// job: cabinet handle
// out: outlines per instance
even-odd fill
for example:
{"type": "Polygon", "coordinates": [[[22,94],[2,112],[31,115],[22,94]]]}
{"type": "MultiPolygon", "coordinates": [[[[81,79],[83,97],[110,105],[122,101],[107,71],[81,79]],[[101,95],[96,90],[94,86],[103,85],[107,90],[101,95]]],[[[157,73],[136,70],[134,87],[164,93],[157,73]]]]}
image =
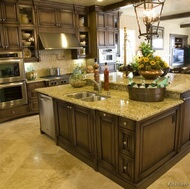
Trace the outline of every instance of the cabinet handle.
{"type": "Polygon", "coordinates": [[[122,168],[125,170],[128,168],[125,166],[122,168]]]}
{"type": "Polygon", "coordinates": [[[15,112],[16,111],[12,111],[13,115],[15,112]]]}
{"type": "Polygon", "coordinates": [[[106,114],[104,112],[103,116],[106,117],[106,114]]]}
{"type": "Polygon", "coordinates": [[[126,145],[127,145],[127,141],[124,141],[123,144],[126,145]]]}
{"type": "Polygon", "coordinates": [[[125,125],[127,125],[127,122],[122,123],[125,125]]]}
{"type": "Polygon", "coordinates": [[[71,106],[67,106],[68,110],[70,107],[71,106]]]}
{"type": "Polygon", "coordinates": [[[2,19],[2,20],[4,23],[6,19],[2,19]]]}
{"type": "Polygon", "coordinates": [[[189,100],[187,99],[190,99],[190,97],[185,98],[184,96],[183,101],[189,100]]]}

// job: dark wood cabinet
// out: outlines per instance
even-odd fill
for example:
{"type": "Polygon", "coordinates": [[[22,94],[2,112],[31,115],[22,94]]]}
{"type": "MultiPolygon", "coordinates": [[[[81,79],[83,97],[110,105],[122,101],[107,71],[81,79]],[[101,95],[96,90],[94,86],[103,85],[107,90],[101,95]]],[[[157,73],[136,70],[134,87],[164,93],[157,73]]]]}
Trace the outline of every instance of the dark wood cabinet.
{"type": "Polygon", "coordinates": [[[117,169],[118,165],[118,137],[117,120],[117,116],[104,112],[98,111],[96,113],[96,121],[97,137],[97,141],[98,161],[98,167],[101,167],[107,170],[108,171],[113,172],[115,173],[117,169]]]}
{"type": "Polygon", "coordinates": [[[3,50],[16,50],[21,49],[20,38],[19,28],[17,24],[0,24],[0,49],[3,50]]]}
{"type": "Polygon", "coordinates": [[[79,155],[79,158],[85,159],[87,163],[94,167],[95,165],[95,158],[94,153],[95,155],[94,132],[94,111],[86,108],[69,103],[62,101],[57,100],[55,101],[56,123],[56,128],[57,132],[56,135],[57,139],[57,143],[64,148],[69,149],[70,152],[79,155]]]}
{"type": "Polygon", "coordinates": [[[17,7],[17,2],[13,0],[8,0],[6,1],[1,1],[0,4],[0,49],[3,50],[17,50],[21,49],[20,38],[19,27],[19,23],[17,7]]]}
{"type": "Polygon", "coordinates": [[[11,108],[1,109],[0,110],[0,123],[2,122],[11,120],[17,118],[24,116],[28,114],[29,110],[28,104],[25,105],[17,106],[11,108]]]}
{"type": "Polygon", "coordinates": [[[8,0],[4,1],[1,1],[0,4],[0,22],[3,23],[17,23],[19,22],[17,8],[17,1],[15,0],[8,0]]]}
{"type": "Polygon", "coordinates": [[[190,115],[189,117],[190,113],[190,92],[186,92],[181,95],[181,97],[184,101],[183,105],[182,106],[182,118],[181,129],[180,133],[181,133],[180,139],[180,143],[181,149],[186,148],[189,144],[190,146],[190,115]]]}
{"type": "Polygon", "coordinates": [[[114,48],[117,46],[119,46],[118,42],[119,24],[119,14],[117,11],[109,12],[95,11],[91,11],[90,13],[89,11],[90,25],[90,35],[92,39],[91,44],[91,51],[92,57],[98,58],[98,49],[101,48],[114,48]]]}
{"type": "Polygon", "coordinates": [[[74,8],[73,4],[67,4],[59,3],[47,2],[45,7],[44,4],[42,2],[38,2],[36,6],[37,6],[38,24],[37,24],[39,28],[39,32],[59,33],[61,32],[66,33],[76,33],[75,16],[74,8]]]}
{"type": "Polygon", "coordinates": [[[28,102],[29,106],[29,112],[32,113],[30,112],[34,113],[38,113],[38,101],[37,92],[35,90],[36,88],[40,88],[45,87],[45,83],[44,81],[41,81],[37,82],[28,82],[27,85],[28,102]]]}

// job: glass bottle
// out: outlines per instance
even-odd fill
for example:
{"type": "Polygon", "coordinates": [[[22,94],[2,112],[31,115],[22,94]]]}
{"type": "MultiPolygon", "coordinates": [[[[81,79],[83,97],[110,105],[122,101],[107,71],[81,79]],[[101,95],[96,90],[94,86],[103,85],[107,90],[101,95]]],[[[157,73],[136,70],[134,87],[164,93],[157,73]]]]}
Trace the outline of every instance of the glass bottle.
{"type": "Polygon", "coordinates": [[[109,72],[107,62],[105,64],[104,77],[104,89],[105,91],[109,91],[109,72]]]}

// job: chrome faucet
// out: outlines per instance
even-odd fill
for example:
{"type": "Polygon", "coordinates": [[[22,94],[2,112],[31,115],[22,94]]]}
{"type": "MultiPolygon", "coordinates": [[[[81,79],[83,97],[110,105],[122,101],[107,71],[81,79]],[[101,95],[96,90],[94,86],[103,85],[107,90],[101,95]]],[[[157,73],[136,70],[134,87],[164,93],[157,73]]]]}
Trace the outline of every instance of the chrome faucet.
{"type": "Polygon", "coordinates": [[[83,80],[90,81],[95,84],[98,90],[98,93],[101,93],[102,89],[102,82],[100,80],[99,83],[92,79],[85,79],[83,80]]]}

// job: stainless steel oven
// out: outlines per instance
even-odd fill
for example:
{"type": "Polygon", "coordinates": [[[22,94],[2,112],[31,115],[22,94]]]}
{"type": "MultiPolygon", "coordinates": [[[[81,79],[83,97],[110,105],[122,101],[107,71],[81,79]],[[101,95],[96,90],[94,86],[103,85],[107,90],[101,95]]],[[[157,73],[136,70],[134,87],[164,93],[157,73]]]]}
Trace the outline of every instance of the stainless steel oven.
{"type": "Polygon", "coordinates": [[[10,83],[0,84],[0,109],[16,106],[24,104],[27,104],[27,100],[26,83],[25,81],[21,81],[19,82],[14,82],[10,83]]]}
{"type": "Polygon", "coordinates": [[[0,52],[0,83],[5,83],[19,81],[25,80],[24,67],[22,53],[23,52],[19,51],[17,52],[0,52]]]}
{"type": "Polygon", "coordinates": [[[27,96],[26,85],[24,67],[22,52],[23,51],[7,52],[3,52],[5,51],[1,52],[0,53],[0,109],[16,106],[20,105],[27,104],[27,96]]]}
{"type": "Polygon", "coordinates": [[[99,63],[103,63],[107,62],[108,64],[111,63],[115,63],[116,61],[116,49],[114,48],[102,48],[104,49],[99,49],[99,63]]]}

